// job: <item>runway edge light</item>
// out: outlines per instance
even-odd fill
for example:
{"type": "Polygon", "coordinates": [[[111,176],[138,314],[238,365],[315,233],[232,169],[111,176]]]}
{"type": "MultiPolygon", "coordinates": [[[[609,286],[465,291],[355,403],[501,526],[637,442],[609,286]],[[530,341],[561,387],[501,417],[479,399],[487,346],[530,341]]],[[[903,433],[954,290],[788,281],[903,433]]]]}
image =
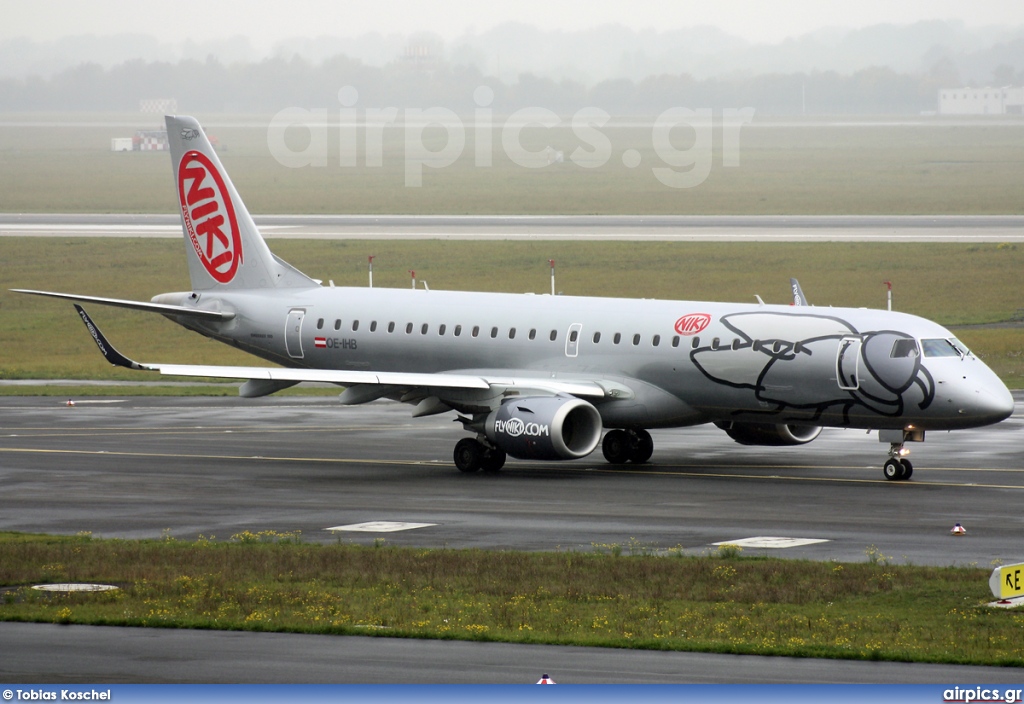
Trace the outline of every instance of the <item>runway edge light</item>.
{"type": "Polygon", "coordinates": [[[966,530],[960,523],[956,523],[954,527],[950,531],[951,535],[961,535],[961,536],[966,534],[966,530]]]}
{"type": "Polygon", "coordinates": [[[541,679],[535,684],[557,684],[553,681],[547,673],[543,673],[541,679]]]}

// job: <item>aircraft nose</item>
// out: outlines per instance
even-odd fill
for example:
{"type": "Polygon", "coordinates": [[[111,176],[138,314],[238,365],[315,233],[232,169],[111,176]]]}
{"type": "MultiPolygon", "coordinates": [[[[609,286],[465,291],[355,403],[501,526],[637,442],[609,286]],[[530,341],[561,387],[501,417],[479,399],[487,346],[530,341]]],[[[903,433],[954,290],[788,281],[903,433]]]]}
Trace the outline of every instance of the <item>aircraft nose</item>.
{"type": "Polygon", "coordinates": [[[1015,408],[1014,396],[1000,380],[994,378],[993,383],[977,389],[969,412],[988,423],[997,423],[1011,416],[1015,408]]]}

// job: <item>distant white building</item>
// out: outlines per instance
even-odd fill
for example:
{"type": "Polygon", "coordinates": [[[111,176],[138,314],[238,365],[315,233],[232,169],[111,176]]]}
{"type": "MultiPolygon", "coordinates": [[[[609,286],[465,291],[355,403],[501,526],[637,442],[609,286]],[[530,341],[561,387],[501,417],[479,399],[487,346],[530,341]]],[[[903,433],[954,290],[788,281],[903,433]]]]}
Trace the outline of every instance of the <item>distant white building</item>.
{"type": "Polygon", "coordinates": [[[981,115],[1024,114],[1024,87],[1003,87],[961,88],[941,89],[938,95],[938,113],[944,115],[981,115]]]}

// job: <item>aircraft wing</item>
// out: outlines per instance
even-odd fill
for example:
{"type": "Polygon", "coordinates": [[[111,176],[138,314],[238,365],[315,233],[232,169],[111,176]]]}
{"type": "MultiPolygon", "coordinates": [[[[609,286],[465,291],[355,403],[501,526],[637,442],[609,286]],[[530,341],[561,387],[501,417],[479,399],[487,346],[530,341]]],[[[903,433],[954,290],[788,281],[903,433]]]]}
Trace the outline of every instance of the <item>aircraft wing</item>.
{"type": "MultiPolygon", "coordinates": [[[[401,391],[422,390],[503,392],[511,388],[551,394],[564,394],[594,398],[624,398],[633,395],[627,388],[616,382],[549,378],[511,374],[507,370],[493,373],[486,371],[465,374],[449,373],[376,372],[372,371],[243,366],[191,365],[136,362],[117,351],[107,340],[82,307],[76,303],[75,307],[101,352],[110,364],[136,370],[155,371],[163,375],[246,380],[240,392],[247,397],[264,395],[303,382],[325,382],[347,386],[343,403],[362,403],[401,391]]],[[[422,398],[422,394],[412,394],[410,398],[422,398]]]]}

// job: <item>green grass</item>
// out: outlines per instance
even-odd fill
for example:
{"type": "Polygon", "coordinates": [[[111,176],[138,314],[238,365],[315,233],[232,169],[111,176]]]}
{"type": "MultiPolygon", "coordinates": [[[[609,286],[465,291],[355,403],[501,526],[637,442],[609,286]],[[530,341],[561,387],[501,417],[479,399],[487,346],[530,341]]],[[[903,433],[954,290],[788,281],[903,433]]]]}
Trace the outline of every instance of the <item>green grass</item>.
{"type": "MultiPolygon", "coordinates": [[[[909,244],[685,243],[362,241],[274,240],[271,249],[309,275],[341,285],[366,285],[366,255],[375,254],[375,285],[406,288],[410,268],[432,288],[543,293],[549,286],[548,258],[558,261],[557,288],[567,294],[691,300],[754,301],[755,294],[775,304],[789,301],[788,277],[797,276],[810,299],[818,306],[885,307],[884,279],[894,281],[894,308],[953,326],[989,324],[1020,319],[1022,306],[1019,272],[1024,270],[1024,249],[1011,245],[909,244]]],[[[58,378],[150,380],[149,376],[109,366],[97,352],[69,303],[9,293],[7,288],[35,288],[143,300],[162,292],[188,289],[188,277],[179,239],[9,238],[0,241],[0,378],[58,378]]],[[[157,315],[95,306],[89,309],[114,345],[139,361],[221,364],[253,364],[253,357],[181,329],[157,315]]],[[[1012,387],[1024,387],[1024,327],[958,327],[956,333],[1012,387]]]]}
{"type": "Polygon", "coordinates": [[[0,620],[319,633],[579,645],[834,658],[1024,666],[1024,613],[988,608],[987,569],[896,565],[868,547],[864,563],[849,564],[734,557],[735,549],[702,557],[685,557],[671,549],[662,557],[632,542],[622,546],[596,546],[593,552],[528,553],[394,548],[380,541],[373,547],[302,544],[298,535],[246,531],[225,541],[202,538],[196,542],[99,540],[83,534],[74,538],[0,533],[0,620]],[[53,582],[98,582],[119,585],[117,592],[57,595],[30,590],[28,585],[53,582]]]}
{"type": "MultiPolygon", "coordinates": [[[[327,165],[287,169],[271,156],[267,142],[268,117],[207,116],[200,119],[229,148],[220,156],[252,213],[581,214],[1024,214],[1024,124],[949,124],[939,120],[912,126],[873,122],[795,125],[761,120],[740,129],[738,166],[723,166],[721,125],[712,130],[711,173],[703,183],[690,189],[668,188],[651,171],[666,165],[654,148],[650,126],[616,126],[616,119],[601,130],[611,144],[610,158],[602,165],[572,162],[573,150],[594,151],[567,127],[524,129],[521,140],[537,169],[517,165],[503,153],[501,130],[493,131],[492,167],[475,166],[474,128],[467,124],[465,149],[452,166],[424,170],[422,187],[406,187],[404,129],[400,124],[384,130],[382,166],[368,166],[361,145],[356,168],[340,166],[338,127],[328,129],[327,165]],[[565,163],[548,165],[543,153],[546,146],[565,152],[565,163]],[[641,166],[630,169],[622,164],[622,155],[630,149],[640,154],[641,166]]],[[[110,153],[110,138],[159,124],[159,117],[141,116],[7,116],[10,125],[0,127],[0,212],[176,212],[170,165],[167,153],[110,153]],[[126,127],[95,123],[102,119],[124,123],[126,127]]],[[[693,132],[680,126],[671,133],[674,148],[684,152],[690,145],[693,132]]],[[[424,144],[433,151],[445,147],[443,132],[437,128],[424,132],[424,144]]]]}

